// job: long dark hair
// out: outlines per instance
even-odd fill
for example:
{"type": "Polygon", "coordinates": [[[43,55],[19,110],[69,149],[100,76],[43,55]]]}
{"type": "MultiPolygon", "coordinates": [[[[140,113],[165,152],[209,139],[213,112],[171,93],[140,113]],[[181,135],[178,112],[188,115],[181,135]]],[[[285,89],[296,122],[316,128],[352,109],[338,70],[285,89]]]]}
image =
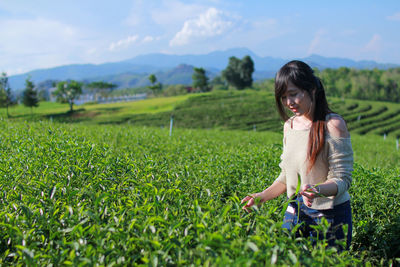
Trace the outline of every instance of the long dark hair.
{"type": "Polygon", "coordinates": [[[317,157],[323,147],[325,142],[326,120],[326,115],[332,112],[329,108],[323,85],[320,79],[314,75],[314,72],[309,65],[301,61],[295,60],[287,63],[277,72],[275,79],[275,96],[277,108],[281,118],[285,121],[289,119],[283,104],[282,101],[282,96],[286,93],[289,81],[302,90],[309,94],[310,97],[314,106],[314,111],[312,115],[312,123],[309,136],[308,151],[307,155],[308,163],[308,171],[310,171],[314,165],[317,157]]]}

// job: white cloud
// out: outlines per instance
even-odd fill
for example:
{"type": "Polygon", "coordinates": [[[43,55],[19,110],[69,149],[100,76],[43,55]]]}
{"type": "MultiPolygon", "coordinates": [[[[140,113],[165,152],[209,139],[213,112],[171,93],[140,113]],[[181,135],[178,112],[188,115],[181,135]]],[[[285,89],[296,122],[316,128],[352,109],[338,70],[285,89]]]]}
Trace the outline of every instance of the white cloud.
{"type": "Polygon", "coordinates": [[[181,26],[183,21],[187,20],[207,10],[207,6],[190,3],[187,3],[177,0],[145,1],[141,0],[132,0],[131,9],[130,14],[125,18],[123,23],[128,26],[135,28],[136,32],[142,31],[141,33],[152,31],[155,31],[158,35],[162,31],[169,31],[173,30],[175,32],[177,28],[181,26]]]}
{"type": "Polygon", "coordinates": [[[10,52],[31,51],[31,52],[40,50],[46,50],[50,48],[57,48],[57,44],[76,40],[79,36],[78,30],[68,25],[59,22],[41,18],[25,20],[12,20],[0,21],[0,35],[2,36],[2,40],[1,44],[3,48],[10,52]],[[45,46],[47,49],[43,49],[45,46]]]}
{"type": "Polygon", "coordinates": [[[145,21],[147,14],[149,10],[149,6],[148,6],[144,4],[148,4],[144,1],[139,0],[133,0],[131,5],[131,14],[125,19],[125,23],[130,26],[139,26],[145,21]],[[141,10],[141,12],[137,11],[141,10]]]}
{"type": "Polygon", "coordinates": [[[382,39],[380,35],[378,34],[374,34],[372,38],[369,41],[363,48],[362,51],[365,52],[379,52],[381,49],[382,43],[382,39]]]}
{"type": "Polygon", "coordinates": [[[319,29],[321,30],[318,30],[313,39],[312,39],[307,52],[309,55],[312,54],[318,53],[319,50],[322,42],[323,40],[323,38],[326,33],[327,32],[323,29],[319,29]]]}
{"type": "Polygon", "coordinates": [[[192,42],[223,34],[224,32],[228,31],[232,27],[234,23],[233,19],[223,12],[218,10],[215,8],[209,8],[205,13],[201,14],[195,19],[190,19],[184,22],[183,28],[178,32],[170,42],[170,46],[180,46],[188,44],[192,42]]]}
{"type": "Polygon", "coordinates": [[[133,36],[128,36],[127,38],[120,40],[116,42],[112,42],[109,47],[110,52],[111,51],[114,51],[122,48],[126,48],[137,41],[139,37],[138,35],[131,35],[133,36]]]}
{"type": "Polygon", "coordinates": [[[157,8],[152,10],[151,15],[154,22],[160,25],[181,25],[182,22],[194,17],[206,11],[209,7],[198,5],[193,3],[187,4],[183,2],[174,0],[162,0],[162,5],[157,8]]]}
{"type": "Polygon", "coordinates": [[[151,42],[155,40],[155,38],[151,36],[145,36],[142,41],[144,43],[146,43],[151,42]]]}
{"type": "Polygon", "coordinates": [[[97,53],[98,51],[99,50],[95,47],[93,47],[89,48],[91,47],[87,48],[86,53],[86,54],[91,55],[93,55],[97,53]]]}
{"type": "Polygon", "coordinates": [[[398,12],[392,15],[388,16],[387,17],[388,20],[396,21],[400,21],[400,12],[398,12]]]}
{"type": "Polygon", "coordinates": [[[0,43],[0,57],[3,66],[6,66],[6,71],[11,74],[24,72],[34,68],[43,68],[58,65],[62,63],[65,64],[73,63],[77,56],[71,57],[70,53],[83,49],[82,37],[85,35],[78,29],[69,25],[53,20],[41,18],[36,18],[32,19],[19,19],[0,20],[0,35],[3,39],[0,43]]]}

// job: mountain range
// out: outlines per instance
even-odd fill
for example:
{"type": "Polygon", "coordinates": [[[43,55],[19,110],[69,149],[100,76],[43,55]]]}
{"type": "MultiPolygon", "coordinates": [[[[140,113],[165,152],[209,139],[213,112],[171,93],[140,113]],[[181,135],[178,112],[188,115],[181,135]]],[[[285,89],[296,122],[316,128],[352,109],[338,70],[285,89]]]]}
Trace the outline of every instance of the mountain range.
{"type": "MultiPolygon", "coordinates": [[[[25,79],[30,76],[33,81],[37,84],[47,80],[64,80],[71,79],[89,82],[94,81],[100,81],[111,82],[117,84],[119,88],[143,86],[149,85],[148,74],[155,73],[159,81],[164,84],[191,84],[191,76],[193,72],[193,67],[201,67],[205,68],[209,77],[211,78],[219,74],[221,70],[225,69],[231,56],[241,58],[248,54],[253,59],[255,66],[255,72],[253,76],[255,80],[265,79],[274,77],[277,70],[288,61],[287,59],[270,57],[261,57],[246,48],[234,48],[223,51],[215,51],[207,54],[197,55],[174,55],[158,53],[140,55],[130,59],[118,62],[98,64],[77,64],[61,66],[52,68],[35,70],[22,74],[10,76],[9,80],[11,88],[16,92],[21,91],[25,85],[25,79]]],[[[393,64],[383,64],[372,61],[355,61],[350,59],[325,57],[317,55],[311,55],[305,58],[298,58],[319,69],[346,67],[360,69],[371,69],[373,68],[384,69],[400,66],[393,64]]]]}

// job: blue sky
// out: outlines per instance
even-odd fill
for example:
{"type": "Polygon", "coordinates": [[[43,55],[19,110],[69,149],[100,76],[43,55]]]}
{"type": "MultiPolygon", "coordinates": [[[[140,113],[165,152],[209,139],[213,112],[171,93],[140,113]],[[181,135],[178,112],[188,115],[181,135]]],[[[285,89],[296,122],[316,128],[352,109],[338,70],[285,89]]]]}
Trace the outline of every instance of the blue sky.
{"type": "Polygon", "coordinates": [[[0,71],[5,71],[10,75],[27,72],[34,69],[79,63],[99,63],[123,60],[142,54],[159,52],[173,54],[202,54],[217,50],[224,50],[237,47],[246,47],[261,56],[278,57],[288,59],[305,57],[311,54],[316,54],[329,57],[340,57],[358,60],[373,60],[383,63],[400,63],[400,0],[379,1],[365,0],[308,1],[226,0],[120,0],[116,1],[92,0],[34,0],[0,0],[0,71]]]}

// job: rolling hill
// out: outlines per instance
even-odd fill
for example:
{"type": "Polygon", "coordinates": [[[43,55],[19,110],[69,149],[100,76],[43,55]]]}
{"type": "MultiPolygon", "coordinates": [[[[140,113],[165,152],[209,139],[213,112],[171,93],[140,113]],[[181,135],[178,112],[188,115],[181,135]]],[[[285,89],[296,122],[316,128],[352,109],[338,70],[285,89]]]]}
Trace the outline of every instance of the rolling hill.
{"type": "MultiPolygon", "coordinates": [[[[82,122],[94,124],[128,124],[158,127],[169,127],[170,117],[174,115],[174,125],[183,128],[201,128],[205,129],[216,128],[228,130],[242,130],[271,131],[280,132],[282,128],[282,123],[276,111],[274,97],[271,92],[263,91],[247,90],[243,91],[218,91],[207,93],[164,98],[156,98],[133,102],[127,102],[108,104],[86,104],[75,107],[77,111],[73,114],[66,114],[68,107],[62,104],[45,102],[40,104],[41,106],[34,111],[35,115],[31,117],[29,109],[19,105],[10,109],[10,114],[16,119],[36,119],[40,120],[52,118],[61,122],[82,122]]],[[[348,99],[328,98],[331,107],[333,111],[343,116],[347,123],[350,131],[355,134],[364,135],[370,134],[395,138],[400,138],[400,104],[385,102],[348,99]]],[[[5,116],[5,110],[2,109],[0,115],[5,116]]]]}
{"type": "MultiPolygon", "coordinates": [[[[182,64],[205,68],[208,72],[216,75],[228,65],[229,57],[234,56],[241,58],[246,55],[250,55],[255,63],[255,67],[254,80],[272,78],[276,72],[288,59],[269,57],[262,57],[245,48],[236,48],[223,51],[215,51],[207,54],[197,55],[170,55],[158,53],[152,54],[140,55],[130,59],[118,62],[107,63],[95,65],[93,64],[79,64],[62,66],[46,69],[34,70],[23,74],[10,76],[10,83],[11,87],[15,92],[20,91],[24,86],[25,80],[29,75],[36,84],[46,80],[60,80],[73,79],[78,80],[114,82],[122,88],[129,86],[133,87],[147,85],[146,77],[151,73],[157,73],[168,78],[160,77],[160,82],[167,84],[171,84],[180,82],[185,83],[191,83],[191,73],[174,72],[175,77],[165,74],[172,71],[182,64]]],[[[312,66],[320,69],[329,68],[347,67],[356,68],[376,68],[385,69],[397,66],[393,64],[382,64],[372,61],[356,61],[348,59],[338,58],[329,58],[316,55],[312,55],[301,59],[308,63],[312,66]]]]}

